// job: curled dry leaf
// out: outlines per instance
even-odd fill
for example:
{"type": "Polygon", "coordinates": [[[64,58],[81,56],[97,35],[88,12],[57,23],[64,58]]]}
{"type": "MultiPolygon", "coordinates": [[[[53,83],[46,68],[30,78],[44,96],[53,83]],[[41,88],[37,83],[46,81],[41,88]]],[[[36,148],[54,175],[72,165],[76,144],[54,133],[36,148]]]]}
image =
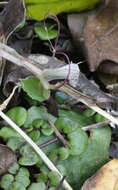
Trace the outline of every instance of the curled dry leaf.
{"type": "Polygon", "coordinates": [[[84,184],[81,190],[117,190],[118,188],[118,161],[117,159],[113,159],[113,160],[104,165],[101,169],[99,169],[97,173],[87,180],[84,184]]]}
{"type": "Polygon", "coordinates": [[[107,6],[99,10],[95,11],[92,13],[84,14],[80,14],[78,17],[78,21],[77,19],[75,20],[75,16],[69,16],[68,21],[70,28],[72,28],[71,31],[75,38],[75,40],[77,36],[77,41],[79,45],[82,44],[84,52],[88,62],[90,69],[91,72],[95,71],[102,61],[106,60],[110,60],[116,62],[118,62],[118,53],[117,55],[118,49],[118,4],[117,0],[109,0],[111,1],[106,1],[107,6]],[[76,22],[78,27],[78,35],[74,28],[73,25],[71,27],[71,23],[75,24],[73,23],[74,19],[76,22]]]}
{"type": "MultiPolygon", "coordinates": [[[[15,29],[24,21],[25,17],[25,11],[24,0],[10,0],[3,10],[0,15],[0,42],[6,43],[8,38],[15,29]]],[[[0,59],[0,83],[1,83],[3,76],[4,69],[5,65],[5,61],[1,58],[0,59]]]]}
{"type": "Polygon", "coordinates": [[[0,175],[1,175],[6,172],[7,172],[8,168],[15,162],[16,162],[16,156],[14,152],[7,146],[0,144],[0,175]]]}

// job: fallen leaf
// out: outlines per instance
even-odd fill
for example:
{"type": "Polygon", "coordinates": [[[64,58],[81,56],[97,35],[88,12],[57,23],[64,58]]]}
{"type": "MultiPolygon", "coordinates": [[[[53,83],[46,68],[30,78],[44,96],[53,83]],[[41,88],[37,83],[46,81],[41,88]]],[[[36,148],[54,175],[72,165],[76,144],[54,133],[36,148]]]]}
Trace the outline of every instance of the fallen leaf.
{"type": "MultiPolygon", "coordinates": [[[[8,38],[15,29],[24,21],[25,17],[25,13],[24,0],[10,0],[3,10],[0,15],[0,41],[4,43],[6,43],[8,38]]],[[[1,83],[3,75],[5,64],[5,63],[3,59],[4,58],[0,58],[0,83],[1,83]]]]}
{"type": "Polygon", "coordinates": [[[118,54],[117,56],[118,48],[118,19],[118,5],[117,0],[110,0],[106,1],[105,0],[105,5],[103,4],[101,8],[96,9],[95,11],[84,13],[77,14],[73,14],[68,16],[68,24],[76,44],[79,48],[82,47],[85,56],[87,60],[89,65],[90,71],[94,72],[98,67],[104,60],[109,60],[113,62],[118,62],[118,54]]]}
{"type": "Polygon", "coordinates": [[[118,188],[118,160],[116,159],[114,159],[112,160],[106,164],[101,168],[98,171],[98,172],[86,181],[81,190],[117,190],[118,188]]]}
{"type": "Polygon", "coordinates": [[[16,156],[14,152],[7,146],[0,144],[0,175],[1,175],[6,172],[7,172],[9,167],[15,162],[16,162],[16,156]]]}
{"type": "Polygon", "coordinates": [[[74,0],[76,1],[70,0],[49,0],[48,2],[48,4],[46,0],[29,0],[25,0],[27,11],[27,16],[28,16],[34,19],[39,20],[43,20],[45,17],[47,13],[51,12],[55,14],[58,14],[62,12],[69,12],[76,11],[80,11],[88,9],[92,9],[96,4],[100,2],[100,0],[90,0],[92,1],[84,0],[74,0]]]}
{"type": "Polygon", "coordinates": [[[100,11],[101,12],[97,15],[93,15],[88,17],[84,30],[83,34],[84,42],[84,47],[86,52],[86,56],[89,64],[90,70],[91,72],[95,71],[100,64],[101,63],[105,60],[110,60],[116,62],[118,62],[118,53],[117,55],[118,49],[118,4],[117,0],[111,0],[108,5],[107,7],[100,11]]]}

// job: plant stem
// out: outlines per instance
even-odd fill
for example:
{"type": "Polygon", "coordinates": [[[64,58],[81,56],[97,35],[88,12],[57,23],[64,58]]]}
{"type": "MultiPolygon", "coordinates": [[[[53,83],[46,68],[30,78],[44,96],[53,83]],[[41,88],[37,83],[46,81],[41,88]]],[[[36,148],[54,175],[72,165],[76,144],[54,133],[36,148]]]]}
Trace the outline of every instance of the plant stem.
{"type": "Polygon", "coordinates": [[[84,131],[88,131],[92,129],[93,129],[104,126],[110,123],[110,121],[109,120],[105,120],[105,121],[97,123],[83,127],[82,128],[84,131]]]}

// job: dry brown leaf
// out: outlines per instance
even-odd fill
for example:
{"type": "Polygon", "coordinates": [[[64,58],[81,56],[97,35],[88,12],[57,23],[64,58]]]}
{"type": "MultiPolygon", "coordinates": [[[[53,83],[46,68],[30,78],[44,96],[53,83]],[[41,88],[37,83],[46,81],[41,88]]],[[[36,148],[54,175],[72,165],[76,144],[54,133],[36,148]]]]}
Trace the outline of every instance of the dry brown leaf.
{"type": "Polygon", "coordinates": [[[8,168],[15,162],[16,162],[16,156],[14,152],[7,146],[0,144],[0,175],[1,175],[6,172],[7,172],[8,168]]]}
{"type": "Polygon", "coordinates": [[[99,169],[97,173],[87,180],[84,184],[81,190],[118,190],[118,159],[114,159],[112,160],[106,164],[101,168],[99,169]]]}
{"type": "Polygon", "coordinates": [[[90,69],[91,71],[95,71],[101,62],[105,60],[110,60],[116,62],[118,62],[118,1],[116,0],[111,0],[108,5],[107,7],[100,11],[98,15],[93,15],[88,17],[84,30],[83,35],[84,39],[84,43],[86,54],[87,59],[89,63],[90,69]]]}

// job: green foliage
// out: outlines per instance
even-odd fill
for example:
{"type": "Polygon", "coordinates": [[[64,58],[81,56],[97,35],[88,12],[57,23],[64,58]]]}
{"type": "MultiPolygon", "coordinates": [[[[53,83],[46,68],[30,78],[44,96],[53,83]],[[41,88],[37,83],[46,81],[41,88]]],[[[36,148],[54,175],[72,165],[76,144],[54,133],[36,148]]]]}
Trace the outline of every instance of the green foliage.
{"type": "Polygon", "coordinates": [[[54,25],[50,24],[46,24],[46,26],[47,30],[46,31],[44,26],[45,25],[43,25],[39,27],[35,27],[34,29],[35,33],[39,36],[37,37],[40,37],[41,40],[51,40],[55,38],[56,38],[56,37],[58,33],[58,32],[55,28],[54,30],[55,25],[53,24],[54,25]]]}
{"type": "Polygon", "coordinates": [[[88,137],[86,133],[86,131],[85,133],[82,129],[78,129],[68,134],[67,136],[69,140],[70,152],[71,155],[80,155],[84,152],[85,152],[86,149],[88,144],[88,137]]]}
{"type": "Polygon", "coordinates": [[[0,135],[4,140],[5,141],[9,141],[7,140],[11,137],[20,137],[20,135],[13,129],[8,126],[4,126],[4,127],[0,129],[0,135]]]}
{"type": "Polygon", "coordinates": [[[26,189],[22,183],[18,182],[13,182],[15,183],[12,183],[9,190],[26,190],[26,189]]]}
{"type": "Polygon", "coordinates": [[[46,185],[42,182],[38,183],[32,183],[30,187],[29,186],[28,190],[45,190],[46,189],[46,185]]]}
{"type": "Polygon", "coordinates": [[[19,169],[19,167],[18,163],[15,162],[8,170],[9,173],[12,174],[16,174],[19,169]]]}
{"type": "Polygon", "coordinates": [[[24,79],[21,80],[22,87],[23,89],[28,95],[30,97],[34,100],[36,100],[40,102],[44,102],[43,101],[48,99],[50,96],[50,91],[45,89],[45,91],[42,86],[41,88],[41,84],[39,79],[33,76],[29,76],[31,77],[28,77],[24,79]]]}
{"type": "MultiPolygon", "coordinates": [[[[108,126],[92,130],[89,139],[86,132],[81,129],[81,127],[92,124],[96,121],[99,122],[104,119],[98,114],[92,113],[91,109],[86,112],[78,113],[74,111],[68,110],[59,109],[59,118],[54,117],[53,115],[49,114],[49,117],[54,124],[67,141],[69,145],[67,148],[63,146],[62,142],[58,141],[47,146],[43,148],[44,153],[54,162],[58,160],[57,167],[64,176],[67,176],[67,180],[71,185],[75,189],[80,189],[83,182],[90,176],[100,167],[105,163],[108,157],[108,151],[110,140],[111,133],[108,126]]],[[[37,189],[45,190],[47,181],[50,180],[50,188],[56,187],[60,181],[60,176],[54,172],[50,172],[48,168],[44,164],[41,159],[27,143],[14,131],[9,132],[10,127],[5,126],[0,129],[0,135],[3,139],[7,141],[7,145],[13,149],[13,150],[18,152],[20,156],[18,160],[18,164],[14,164],[8,171],[12,177],[10,177],[14,180],[9,181],[7,187],[2,189],[9,190],[24,190],[28,189],[29,190],[37,189]],[[33,179],[35,176],[36,184],[32,180],[29,173],[32,169],[32,166],[39,168],[40,173],[36,174],[32,173],[33,179]],[[25,168],[21,168],[22,165],[25,168]],[[28,168],[31,168],[28,172],[28,168]]],[[[33,140],[39,146],[52,140],[56,137],[54,131],[50,132],[51,127],[47,122],[44,110],[41,106],[33,106],[27,111],[27,118],[23,126],[25,131],[33,140]]],[[[1,188],[5,183],[0,184],[1,188]]]]}
{"type": "Polygon", "coordinates": [[[25,187],[29,186],[30,182],[29,177],[29,172],[27,168],[20,168],[19,171],[15,177],[15,180],[20,183],[24,185],[24,187],[25,187]]]}
{"type": "Polygon", "coordinates": [[[52,171],[48,173],[48,177],[50,180],[51,187],[52,186],[57,186],[59,183],[61,179],[60,175],[56,172],[54,171],[52,171]]]}
{"type": "Polygon", "coordinates": [[[30,166],[34,165],[39,162],[40,158],[39,157],[35,152],[29,145],[27,145],[23,146],[20,150],[21,158],[19,160],[19,164],[23,166],[30,166]]]}
{"type": "Polygon", "coordinates": [[[47,13],[51,12],[55,14],[58,14],[64,12],[82,11],[88,9],[92,9],[96,4],[97,3],[102,1],[98,0],[90,0],[92,1],[84,0],[53,0],[49,0],[47,4],[47,1],[45,0],[25,0],[25,1],[27,8],[27,16],[31,17],[32,18],[38,20],[43,20],[45,17],[47,13]]]}
{"type": "Polygon", "coordinates": [[[22,126],[27,118],[27,112],[25,108],[21,107],[14,107],[10,109],[6,114],[9,118],[15,122],[18,126],[22,126]]]}
{"type": "Polygon", "coordinates": [[[10,174],[4,174],[6,175],[2,176],[0,183],[0,187],[4,189],[5,190],[9,190],[10,185],[11,185],[14,180],[14,177],[10,174]]]}

